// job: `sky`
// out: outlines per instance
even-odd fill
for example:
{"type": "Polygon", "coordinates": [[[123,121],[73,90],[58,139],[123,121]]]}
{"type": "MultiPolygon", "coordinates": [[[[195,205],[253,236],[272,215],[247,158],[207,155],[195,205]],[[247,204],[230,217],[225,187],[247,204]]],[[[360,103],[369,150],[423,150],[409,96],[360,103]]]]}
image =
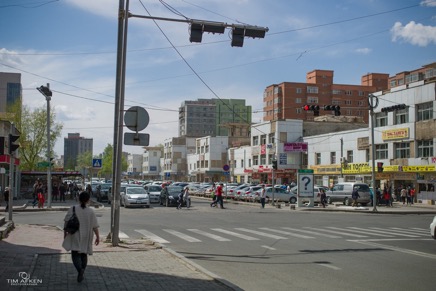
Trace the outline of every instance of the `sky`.
{"type": "MultiPolygon", "coordinates": [[[[334,83],[360,85],[362,75],[369,73],[386,73],[392,76],[400,72],[417,69],[436,60],[436,0],[250,0],[130,0],[130,12],[135,15],[148,15],[173,19],[193,19],[269,27],[264,39],[245,38],[243,47],[231,47],[231,34],[228,28],[223,35],[204,33],[202,43],[189,43],[189,24],[184,22],[153,20],[136,17],[129,18],[128,25],[126,63],[125,110],[133,106],[144,107],[150,116],[148,126],[140,132],[150,134],[150,146],[161,144],[167,139],[178,136],[178,110],[183,101],[202,98],[243,99],[253,108],[253,122],[261,122],[263,114],[263,92],[267,86],[284,82],[305,82],[307,72],[317,69],[334,71],[334,83]]],[[[35,88],[49,83],[53,94],[50,104],[56,115],[56,121],[63,124],[62,134],[54,148],[58,158],[63,154],[64,139],[70,133],[77,133],[86,138],[93,138],[94,155],[100,154],[108,144],[113,144],[119,0],[0,0],[0,72],[20,73],[23,90],[23,103],[31,109],[46,106],[46,99],[35,88]]],[[[141,146],[123,146],[123,151],[138,154],[144,152],[141,146]]],[[[124,127],[124,132],[132,131],[124,127]]]]}

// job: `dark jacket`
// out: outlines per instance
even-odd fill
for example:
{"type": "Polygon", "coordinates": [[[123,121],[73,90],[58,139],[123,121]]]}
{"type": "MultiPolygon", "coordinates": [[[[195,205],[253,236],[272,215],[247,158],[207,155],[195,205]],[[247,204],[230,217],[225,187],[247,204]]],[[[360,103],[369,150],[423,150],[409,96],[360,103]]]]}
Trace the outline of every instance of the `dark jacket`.
{"type": "Polygon", "coordinates": [[[358,199],[360,196],[357,189],[354,189],[352,193],[352,199],[358,199]]]}

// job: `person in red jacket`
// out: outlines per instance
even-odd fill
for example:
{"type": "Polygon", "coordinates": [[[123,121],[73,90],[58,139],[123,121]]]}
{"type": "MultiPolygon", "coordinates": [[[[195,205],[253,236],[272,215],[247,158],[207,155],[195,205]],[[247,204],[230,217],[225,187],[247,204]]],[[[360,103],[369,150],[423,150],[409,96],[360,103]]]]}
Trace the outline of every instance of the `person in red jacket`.
{"type": "Polygon", "coordinates": [[[223,183],[220,183],[219,186],[216,187],[215,194],[215,200],[209,205],[212,207],[216,206],[219,202],[221,209],[224,209],[223,204],[223,183]]]}

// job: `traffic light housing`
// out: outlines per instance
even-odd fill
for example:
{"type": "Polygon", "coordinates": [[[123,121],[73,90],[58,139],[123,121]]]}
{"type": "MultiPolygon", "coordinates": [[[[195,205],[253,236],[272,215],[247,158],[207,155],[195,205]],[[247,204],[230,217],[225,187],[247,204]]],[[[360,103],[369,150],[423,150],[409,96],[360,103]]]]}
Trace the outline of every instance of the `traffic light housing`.
{"type": "Polygon", "coordinates": [[[19,144],[15,143],[18,139],[20,137],[19,135],[9,134],[9,154],[12,155],[20,146],[19,144]]]}
{"type": "Polygon", "coordinates": [[[47,97],[52,97],[52,91],[48,88],[50,87],[45,86],[41,86],[36,89],[42,94],[47,97]]]}
{"type": "Polygon", "coordinates": [[[340,116],[341,114],[340,110],[340,106],[338,105],[324,105],[323,108],[324,110],[329,111],[334,111],[334,115],[336,116],[340,116]]]}
{"type": "Polygon", "coordinates": [[[277,170],[278,168],[277,160],[273,160],[272,162],[272,166],[274,170],[277,170]]]}
{"type": "Polygon", "coordinates": [[[319,112],[320,108],[319,105],[304,105],[303,108],[304,111],[312,111],[314,112],[314,116],[319,116],[319,112]]]}
{"type": "Polygon", "coordinates": [[[377,172],[382,173],[383,171],[383,162],[377,162],[377,172]]]}

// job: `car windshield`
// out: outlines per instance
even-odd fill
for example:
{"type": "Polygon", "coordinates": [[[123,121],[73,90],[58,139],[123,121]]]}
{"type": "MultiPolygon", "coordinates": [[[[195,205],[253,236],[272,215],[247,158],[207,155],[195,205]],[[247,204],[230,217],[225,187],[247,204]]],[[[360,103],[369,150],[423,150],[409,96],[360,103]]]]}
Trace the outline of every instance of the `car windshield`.
{"type": "Polygon", "coordinates": [[[162,189],[162,187],[158,186],[149,186],[148,189],[149,192],[160,192],[162,189]]]}
{"type": "Polygon", "coordinates": [[[130,188],[126,188],[126,194],[146,194],[145,189],[141,187],[128,187],[130,188]]]}
{"type": "Polygon", "coordinates": [[[101,184],[101,189],[103,190],[107,190],[111,188],[111,184],[109,183],[105,183],[101,184]]]}
{"type": "Polygon", "coordinates": [[[363,191],[367,191],[369,192],[370,190],[368,185],[364,184],[359,184],[354,186],[357,187],[358,190],[363,191]]]}
{"type": "Polygon", "coordinates": [[[183,187],[179,186],[169,186],[167,187],[166,187],[169,194],[170,195],[179,195],[179,194],[183,189],[183,187]]]}

